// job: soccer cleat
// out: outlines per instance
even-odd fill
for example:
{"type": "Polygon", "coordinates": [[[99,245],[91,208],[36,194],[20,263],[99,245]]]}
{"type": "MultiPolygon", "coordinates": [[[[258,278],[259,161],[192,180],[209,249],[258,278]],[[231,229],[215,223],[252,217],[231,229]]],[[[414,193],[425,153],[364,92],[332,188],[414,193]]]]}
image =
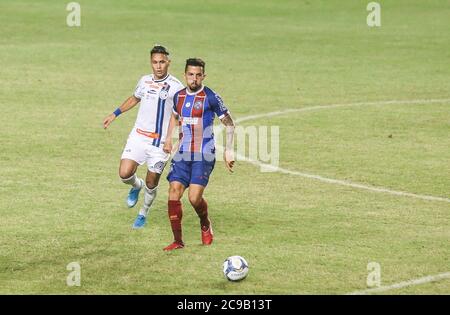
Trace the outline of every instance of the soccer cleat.
{"type": "Polygon", "coordinates": [[[202,240],[203,245],[210,245],[213,241],[213,233],[211,221],[209,227],[205,232],[202,228],[201,230],[201,234],[202,240]]]}
{"type": "Polygon", "coordinates": [[[142,179],[141,180],[141,188],[136,189],[134,187],[130,189],[127,199],[127,206],[130,208],[134,207],[138,201],[140,191],[144,185],[144,183],[142,179]]]}
{"type": "Polygon", "coordinates": [[[133,229],[138,229],[143,228],[146,222],[146,217],[143,215],[138,215],[134,222],[133,227],[133,229]]]}
{"type": "Polygon", "coordinates": [[[184,246],[184,244],[176,243],[178,242],[173,242],[173,243],[163,249],[165,251],[170,251],[176,249],[182,249],[184,246]]]}

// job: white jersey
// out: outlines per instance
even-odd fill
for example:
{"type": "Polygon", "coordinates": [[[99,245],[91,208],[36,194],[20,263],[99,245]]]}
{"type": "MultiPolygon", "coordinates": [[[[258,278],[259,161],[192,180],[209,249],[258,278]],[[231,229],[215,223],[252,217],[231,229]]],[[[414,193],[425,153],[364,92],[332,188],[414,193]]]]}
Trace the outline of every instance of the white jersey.
{"type": "Polygon", "coordinates": [[[140,99],[140,105],[136,120],[135,125],[131,134],[138,134],[143,137],[147,137],[151,141],[154,146],[158,147],[164,144],[166,138],[167,130],[173,106],[173,97],[176,92],[184,88],[183,84],[173,76],[168,74],[164,79],[159,80],[155,80],[153,75],[146,75],[142,77],[138,83],[134,93],[135,97],[140,99]]]}

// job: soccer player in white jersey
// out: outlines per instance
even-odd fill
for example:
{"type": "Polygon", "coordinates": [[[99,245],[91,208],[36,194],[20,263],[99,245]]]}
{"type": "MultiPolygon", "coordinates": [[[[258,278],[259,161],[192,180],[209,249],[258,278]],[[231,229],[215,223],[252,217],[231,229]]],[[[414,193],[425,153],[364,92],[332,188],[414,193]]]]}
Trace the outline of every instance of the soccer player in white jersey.
{"type": "Polygon", "coordinates": [[[103,124],[105,130],[120,114],[129,110],[140,102],[140,106],[135,124],[129,136],[122,154],[119,170],[119,175],[124,183],[132,186],[127,197],[127,204],[130,208],[136,205],[141,189],[144,188],[144,202],[133,225],[134,229],[142,228],[146,222],[150,207],[156,196],[159,180],[170,154],[166,153],[162,150],[166,137],[167,130],[173,107],[173,95],[184,87],[180,81],[167,72],[170,64],[169,53],[165,47],[156,44],[150,52],[150,58],[153,74],[143,76],[139,81],[134,93],[118,108],[104,119],[103,124]],[[136,176],[137,167],[147,162],[148,169],[145,182],[136,176]]]}

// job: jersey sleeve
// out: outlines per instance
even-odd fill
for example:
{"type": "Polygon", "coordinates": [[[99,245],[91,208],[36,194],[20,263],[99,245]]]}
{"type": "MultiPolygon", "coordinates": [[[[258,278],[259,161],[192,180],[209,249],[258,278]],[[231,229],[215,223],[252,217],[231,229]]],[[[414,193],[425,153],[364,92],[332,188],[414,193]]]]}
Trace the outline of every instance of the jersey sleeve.
{"type": "Polygon", "coordinates": [[[134,96],[139,99],[141,99],[145,96],[144,93],[144,77],[142,77],[137,84],[137,85],[134,92],[134,96]]]}
{"type": "Polygon", "coordinates": [[[173,76],[171,80],[173,83],[173,88],[175,92],[174,96],[173,97],[173,102],[172,111],[175,115],[179,116],[179,114],[177,110],[178,100],[179,92],[184,89],[184,85],[177,79],[174,77],[173,76]]]}
{"type": "Polygon", "coordinates": [[[210,92],[212,92],[209,97],[209,101],[211,108],[219,118],[220,119],[222,119],[229,111],[223,101],[221,97],[216,93],[212,91],[210,92]]]}
{"type": "Polygon", "coordinates": [[[173,104],[172,109],[173,115],[174,113],[177,117],[179,114],[177,110],[178,98],[179,93],[178,92],[174,94],[173,99],[173,104]]]}

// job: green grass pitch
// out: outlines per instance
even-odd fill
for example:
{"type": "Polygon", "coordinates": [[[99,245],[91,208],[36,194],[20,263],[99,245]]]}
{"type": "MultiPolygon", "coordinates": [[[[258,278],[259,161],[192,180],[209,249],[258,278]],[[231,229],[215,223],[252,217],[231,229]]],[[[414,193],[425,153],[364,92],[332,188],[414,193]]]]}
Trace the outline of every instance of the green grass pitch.
{"type": "MultiPolygon", "coordinates": [[[[81,1],[81,27],[66,26],[66,1],[1,0],[0,5],[0,294],[342,294],[367,289],[367,263],[376,261],[381,267],[381,282],[384,286],[450,271],[450,98],[450,1],[381,0],[381,27],[367,27],[367,1],[228,1],[105,1],[81,1]],[[448,201],[425,200],[327,183],[293,174],[261,172],[257,166],[238,160],[233,174],[227,173],[222,162],[217,163],[206,193],[216,237],[212,247],[201,247],[198,219],[185,197],[183,224],[186,248],[169,254],[161,250],[172,238],[167,212],[167,182],[164,176],[146,228],[137,232],[130,229],[143,195],[135,209],[126,209],[125,200],[128,189],[118,178],[119,157],[137,113],[135,109],[121,116],[105,132],[101,120],[131,94],[139,77],[150,72],[148,51],[156,42],[166,45],[172,53],[171,73],[182,80],[185,58],[197,56],[206,60],[207,84],[220,93],[236,119],[257,114],[331,104],[378,103],[368,106],[351,106],[299,112],[245,121],[240,126],[280,126],[280,168],[397,191],[444,198],[448,201]],[[243,255],[251,265],[248,278],[239,283],[228,282],[222,275],[222,260],[231,255],[243,255]],[[77,261],[81,267],[81,287],[66,285],[68,263],[77,261]],[[377,102],[423,100],[423,102],[386,104],[377,102]]],[[[385,291],[389,294],[450,294],[450,283],[449,279],[385,291]]]]}

